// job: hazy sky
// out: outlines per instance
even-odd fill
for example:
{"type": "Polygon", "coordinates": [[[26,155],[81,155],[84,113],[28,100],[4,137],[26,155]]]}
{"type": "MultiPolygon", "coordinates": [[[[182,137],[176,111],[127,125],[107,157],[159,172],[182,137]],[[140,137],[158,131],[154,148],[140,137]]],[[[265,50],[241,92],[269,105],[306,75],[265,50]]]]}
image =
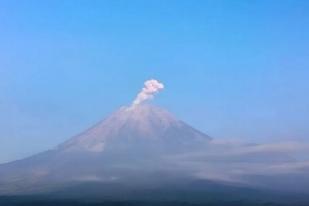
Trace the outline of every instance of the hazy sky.
{"type": "Polygon", "coordinates": [[[182,119],[217,139],[225,138],[248,139],[253,142],[259,142],[309,138],[309,61],[309,1],[270,1],[266,0],[230,1],[162,1],[155,0],[151,1],[24,1],[2,0],[0,4],[0,162],[12,160],[51,148],[108,115],[120,106],[130,104],[147,79],[155,78],[165,83],[165,89],[153,102],[168,109],[182,119]]]}

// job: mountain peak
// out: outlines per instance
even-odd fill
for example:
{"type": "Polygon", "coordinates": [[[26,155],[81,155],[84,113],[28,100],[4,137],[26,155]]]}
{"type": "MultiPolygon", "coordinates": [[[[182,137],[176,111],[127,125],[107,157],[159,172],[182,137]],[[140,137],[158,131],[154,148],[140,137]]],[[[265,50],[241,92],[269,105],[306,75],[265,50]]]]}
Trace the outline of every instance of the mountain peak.
{"type": "Polygon", "coordinates": [[[130,107],[125,107],[120,109],[122,113],[120,115],[124,115],[128,118],[127,121],[136,121],[142,124],[143,123],[147,122],[160,121],[162,126],[167,126],[178,121],[173,115],[164,109],[158,107],[151,104],[143,103],[144,104],[134,105],[130,107]],[[127,114],[122,114],[125,113],[127,114]]]}
{"type": "Polygon", "coordinates": [[[194,129],[176,118],[169,112],[159,107],[146,103],[135,105],[128,107],[122,107],[105,119],[96,124],[95,126],[76,136],[59,146],[59,149],[67,151],[74,151],[79,150],[95,152],[103,152],[108,145],[117,142],[117,144],[121,142],[140,141],[152,143],[156,142],[160,142],[162,143],[167,140],[170,141],[174,139],[178,141],[181,139],[188,139],[184,141],[192,141],[195,139],[210,139],[208,136],[194,129]]]}

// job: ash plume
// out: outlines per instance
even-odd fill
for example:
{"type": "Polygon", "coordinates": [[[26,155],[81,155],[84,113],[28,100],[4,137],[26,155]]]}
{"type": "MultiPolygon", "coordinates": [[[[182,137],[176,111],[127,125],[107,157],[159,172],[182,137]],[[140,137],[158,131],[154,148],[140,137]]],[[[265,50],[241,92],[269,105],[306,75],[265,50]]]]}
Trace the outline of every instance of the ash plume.
{"type": "Polygon", "coordinates": [[[132,104],[132,106],[138,105],[145,101],[152,99],[156,93],[157,93],[161,90],[165,88],[164,87],[163,83],[159,82],[159,81],[154,79],[150,79],[150,80],[145,81],[144,86],[141,91],[140,91],[135,99],[132,104]]]}

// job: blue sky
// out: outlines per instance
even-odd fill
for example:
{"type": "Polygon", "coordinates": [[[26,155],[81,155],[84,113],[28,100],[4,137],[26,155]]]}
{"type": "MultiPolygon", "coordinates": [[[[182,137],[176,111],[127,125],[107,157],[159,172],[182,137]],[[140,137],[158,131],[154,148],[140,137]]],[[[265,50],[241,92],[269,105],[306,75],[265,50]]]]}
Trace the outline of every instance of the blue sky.
{"type": "Polygon", "coordinates": [[[197,128],[218,139],[233,138],[259,142],[309,138],[309,100],[308,93],[309,61],[309,1],[202,1],[52,1],[0,1],[0,162],[12,160],[51,148],[101,119],[122,105],[128,105],[135,97],[146,79],[155,78],[165,83],[166,89],[156,97],[154,103],[163,106],[197,128]]]}

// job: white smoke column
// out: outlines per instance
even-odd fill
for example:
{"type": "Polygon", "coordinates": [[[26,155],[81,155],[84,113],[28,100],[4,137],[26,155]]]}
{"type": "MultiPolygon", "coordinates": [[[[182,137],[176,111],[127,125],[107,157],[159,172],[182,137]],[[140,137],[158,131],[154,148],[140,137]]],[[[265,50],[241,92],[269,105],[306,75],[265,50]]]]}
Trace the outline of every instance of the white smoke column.
{"type": "Polygon", "coordinates": [[[153,79],[152,79],[145,81],[144,86],[144,87],[137,96],[135,100],[133,101],[132,106],[138,105],[139,104],[145,101],[153,98],[155,94],[159,92],[160,90],[164,89],[164,87],[163,83],[159,82],[160,81],[153,79]]]}

